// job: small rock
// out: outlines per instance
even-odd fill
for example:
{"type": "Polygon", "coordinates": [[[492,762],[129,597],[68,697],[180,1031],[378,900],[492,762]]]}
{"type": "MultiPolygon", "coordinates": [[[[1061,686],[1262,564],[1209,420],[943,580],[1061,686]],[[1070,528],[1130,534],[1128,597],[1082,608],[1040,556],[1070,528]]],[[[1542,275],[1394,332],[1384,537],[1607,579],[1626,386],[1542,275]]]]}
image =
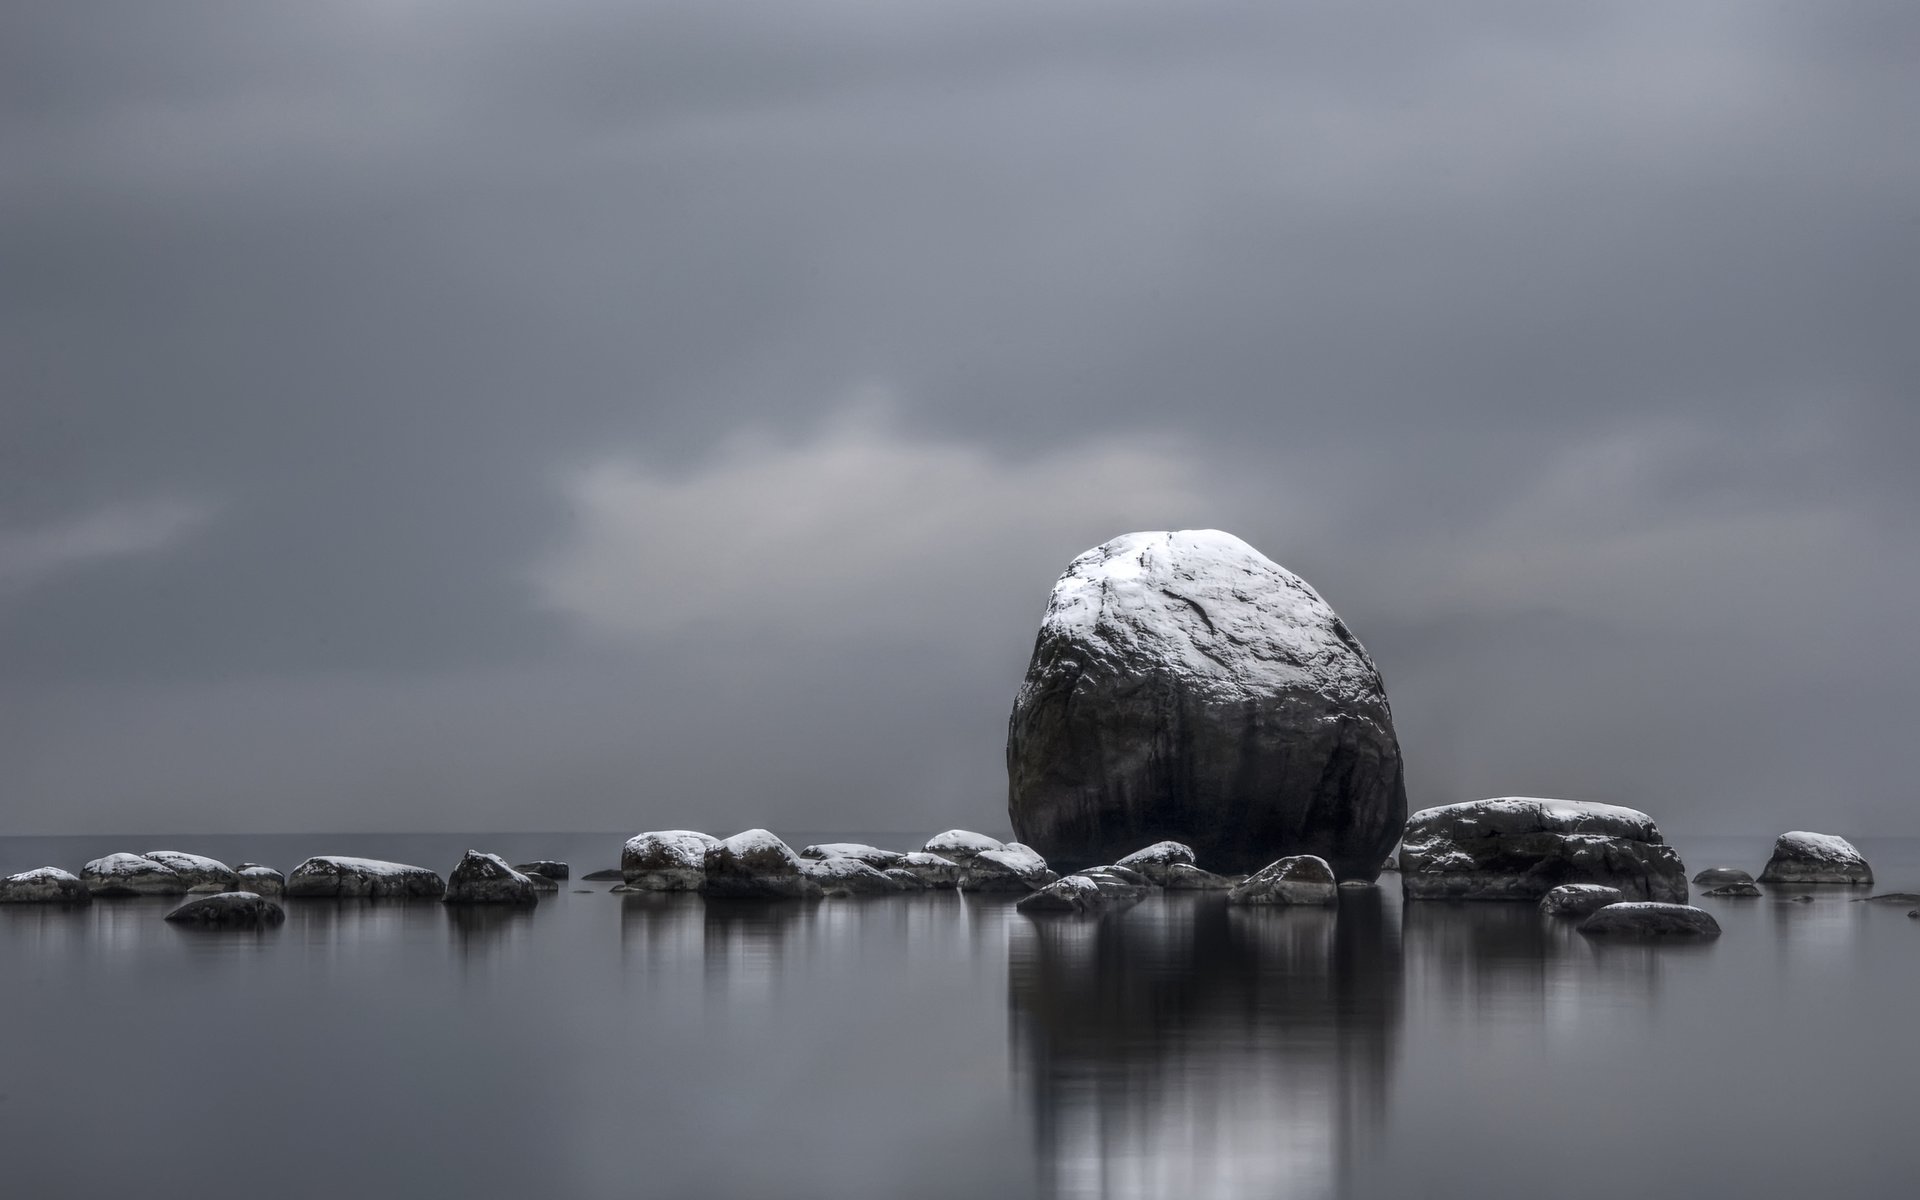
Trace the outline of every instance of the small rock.
{"type": "Polygon", "coordinates": [[[286,880],[285,893],[288,897],[344,898],[440,898],[445,894],[446,884],[437,873],[422,867],[357,857],[328,855],[311,857],[300,864],[286,880]]]}
{"type": "Polygon", "coordinates": [[[219,891],[231,890],[236,884],[236,872],[219,860],[179,851],[156,850],[144,852],[142,857],[165,865],[187,883],[189,890],[208,889],[219,891]]]}
{"type": "Polygon", "coordinates": [[[903,855],[893,870],[905,871],[917,876],[928,889],[949,889],[957,887],[962,870],[957,863],[939,855],[927,852],[912,852],[903,855]]]}
{"type": "Polygon", "coordinates": [[[1337,882],[1328,863],[1317,856],[1297,855],[1280,859],[1259,870],[1231,890],[1227,898],[1230,905],[1334,905],[1338,899],[1337,882]]]}
{"type": "Polygon", "coordinates": [[[530,879],[510,866],[499,856],[469,849],[448,877],[443,900],[450,904],[533,904],[538,896],[530,879]]]}
{"type": "Polygon", "coordinates": [[[661,830],[641,833],[629,839],[622,849],[621,876],[628,891],[699,891],[705,880],[705,859],[708,851],[720,844],[719,839],[701,832],[689,830],[661,830]]]}
{"type": "Polygon", "coordinates": [[[765,829],[750,829],[718,843],[705,852],[703,893],[710,897],[772,899],[818,899],[823,894],[820,885],[806,873],[799,858],[781,839],[765,829]]]}
{"type": "Polygon", "coordinates": [[[1810,895],[1800,894],[1788,898],[1787,903],[1808,904],[1813,903],[1813,899],[1810,895]]]}
{"type": "Polygon", "coordinates": [[[1585,916],[1605,906],[1620,902],[1625,898],[1619,889],[1603,885],[1589,884],[1566,884],[1553,888],[1543,896],[1538,906],[1540,913],[1552,916],[1585,916]]]}
{"type": "Polygon", "coordinates": [[[191,884],[166,865],[139,855],[128,853],[117,853],[87,862],[80,876],[95,896],[118,896],[184,894],[191,884]]]}
{"type": "Polygon", "coordinates": [[[1760,897],[1764,893],[1752,882],[1735,882],[1712,888],[1703,893],[1706,897],[1725,898],[1743,898],[1760,897]]]}
{"type": "Polygon", "coordinates": [[[854,858],[800,859],[802,870],[817,883],[826,897],[843,897],[900,893],[904,886],[873,866],[854,858]]]}
{"type": "Polygon", "coordinates": [[[1706,911],[1688,905],[1654,902],[1634,901],[1613,904],[1601,908],[1586,918],[1578,928],[1580,933],[1591,936],[1716,938],[1721,931],[1715,919],[1706,911]]]}
{"type": "Polygon", "coordinates": [[[539,875],[551,880],[566,881],[570,876],[570,868],[568,863],[555,860],[535,860],[530,862],[514,865],[513,869],[525,875],[539,875]]]}
{"type": "Polygon", "coordinates": [[[582,881],[624,881],[623,871],[619,869],[600,869],[581,876],[582,881]]]}
{"type": "Polygon", "coordinates": [[[78,877],[60,868],[49,866],[10,875],[0,880],[0,903],[34,903],[82,906],[92,903],[93,894],[89,886],[78,877]]]}
{"type": "Polygon", "coordinates": [[[1858,899],[1854,902],[1887,903],[1905,903],[1909,904],[1920,903],[1920,894],[1905,892],[1894,892],[1878,894],[1858,899]]]}
{"type": "Polygon", "coordinates": [[[552,877],[543,874],[520,872],[528,880],[536,893],[557,893],[561,890],[560,883],[552,877]]]}
{"type": "Polygon", "coordinates": [[[165,920],[176,923],[197,925],[208,929],[256,929],[280,925],[286,917],[280,905],[256,893],[235,891],[208,895],[188,901],[167,914],[165,920]]]}
{"type": "Polygon", "coordinates": [[[265,896],[275,896],[285,894],[285,878],[280,872],[272,868],[256,864],[246,864],[236,870],[236,886],[238,890],[251,892],[265,896]]]}
{"type": "Polygon", "coordinates": [[[1163,887],[1170,891],[1230,890],[1238,880],[1210,872],[1193,865],[1176,863],[1166,868],[1163,887]]]}
{"type": "Polygon", "coordinates": [[[895,867],[886,869],[883,874],[900,885],[900,891],[915,892],[928,890],[930,885],[919,875],[905,868],[895,867]]]}
{"type": "Polygon", "coordinates": [[[1751,884],[1755,882],[1750,873],[1743,869],[1721,866],[1702,870],[1693,877],[1692,883],[1705,887],[1712,887],[1733,884],[1751,884]]]}
{"type": "Polygon", "coordinates": [[[801,858],[819,860],[835,858],[851,858],[882,871],[897,866],[904,855],[900,852],[881,849],[870,845],[855,843],[826,843],[806,846],[799,853],[801,858]]]}
{"type": "Polygon", "coordinates": [[[1114,864],[1135,870],[1158,886],[1164,886],[1171,869],[1177,866],[1192,867],[1195,862],[1194,851],[1188,846],[1177,841],[1163,840],[1122,857],[1114,864]]]}
{"type": "Polygon", "coordinates": [[[1687,880],[1681,860],[1646,813],[1614,805],[1534,797],[1507,797],[1451,804],[1422,810],[1408,819],[1400,856],[1403,892],[1408,899],[1536,900],[1561,883],[1592,883],[1616,887],[1633,899],[1680,902],[1688,898],[1687,880]]]}
{"type": "Polygon", "coordinates": [[[1842,837],[1803,831],[1791,831],[1778,836],[1770,859],[1759,878],[1759,882],[1800,883],[1871,884],[1874,877],[1869,865],[1855,848],[1842,837]]]}
{"type": "MultiPolygon", "coordinates": [[[[1067,875],[1020,900],[1015,907],[1019,912],[1031,914],[1097,915],[1136,904],[1152,888],[1148,883],[1130,883],[1125,877],[1112,873],[1114,867],[1096,867],[1084,872],[1067,875]]],[[[1129,870],[1125,873],[1139,879],[1138,874],[1129,870]]]]}

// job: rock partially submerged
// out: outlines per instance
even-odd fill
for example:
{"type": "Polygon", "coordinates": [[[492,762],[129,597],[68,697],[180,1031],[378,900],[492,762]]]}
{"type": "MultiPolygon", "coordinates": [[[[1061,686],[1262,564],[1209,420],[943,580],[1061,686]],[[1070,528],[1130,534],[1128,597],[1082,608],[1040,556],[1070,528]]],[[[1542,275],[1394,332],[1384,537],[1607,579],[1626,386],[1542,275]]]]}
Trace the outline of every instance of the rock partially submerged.
{"type": "Polygon", "coordinates": [[[1249,871],[1282,855],[1312,854],[1328,860],[1341,877],[1374,879],[1406,816],[1405,776],[1384,687],[1373,662],[1345,624],[1309,585],[1241,540],[1216,529],[1125,534],[1074,558],[1053,587],[1028,669],[1013,706],[1008,735],[1009,813],[1018,837],[1068,866],[1111,861],[1141,845],[1169,837],[1191,846],[1210,868],[1249,871]]]}
{"type": "Polygon", "coordinates": [[[902,872],[912,874],[928,889],[950,889],[958,886],[962,868],[953,861],[939,855],[923,851],[903,854],[895,866],[888,869],[889,873],[902,872]]]}
{"type": "Polygon", "coordinates": [[[972,831],[954,829],[936,835],[928,840],[923,847],[923,852],[936,855],[963,866],[975,856],[984,852],[1004,849],[1005,844],[998,840],[972,831]]]}
{"type": "Polygon", "coordinates": [[[78,877],[60,868],[48,866],[10,875],[0,880],[0,903],[59,904],[69,906],[83,906],[91,903],[94,894],[88,885],[78,877]]]}
{"type": "Polygon", "coordinates": [[[755,899],[816,899],[822,896],[822,888],[805,870],[799,857],[779,838],[766,829],[749,829],[718,843],[705,851],[703,893],[709,897],[755,899]]]}
{"type": "Polygon", "coordinates": [[[1267,865],[1230,890],[1227,899],[1228,904],[1251,906],[1282,905],[1324,906],[1338,904],[1338,888],[1334,873],[1326,861],[1316,856],[1297,855],[1283,858],[1267,865]]]}
{"type": "Polygon", "coordinates": [[[236,872],[220,860],[185,852],[165,850],[151,850],[143,853],[142,857],[165,865],[184,881],[190,890],[226,891],[236,886],[236,872]]]}
{"type": "Polygon", "coordinates": [[[1603,907],[1623,901],[1624,897],[1618,888],[1594,884],[1567,884],[1553,888],[1544,895],[1539,904],[1539,910],[1544,914],[1552,916],[1586,916],[1603,907]]]}
{"type": "Polygon", "coordinates": [[[537,893],[529,877],[511,867],[499,856],[469,849],[447,879],[443,900],[450,904],[497,904],[526,905],[536,903],[537,893]]]}
{"type": "Polygon", "coordinates": [[[286,881],[285,895],[289,897],[320,898],[441,898],[446,893],[446,883],[437,873],[422,867],[357,857],[328,855],[311,857],[298,865],[286,881]]]}
{"type": "Polygon", "coordinates": [[[1868,885],[1873,884],[1873,874],[1865,859],[1846,839],[1838,836],[1802,831],[1790,831],[1779,836],[1758,882],[1775,883],[1820,883],[1868,885]]]}
{"type": "Polygon", "coordinates": [[[621,876],[627,889],[633,891],[699,891],[705,880],[705,863],[707,852],[721,843],[719,839],[701,832],[689,830],[661,830],[641,833],[629,839],[622,849],[621,876]]]}
{"type": "Polygon", "coordinates": [[[901,852],[887,850],[865,844],[855,843],[828,843],[805,846],[799,853],[801,858],[819,860],[838,858],[851,858],[882,871],[897,866],[905,855],[901,852]]]}
{"type": "Polygon", "coordinates": [[[1920,903],[1920,893],[1901,892],[1875,894],[1867,897],[1859,898],[1854,902],[1900,904],[1913,904],[1920,903]]]}
{"type": "Polygon", "coordinates": [[[560,883],[555,879],[544,874],[520,872],[528,881],[536,893],[558,893],[561,889],[560,883]]]}
{"type": "Polygon", "coordinates": [[[1527,797],[1508,797],[1438,806],[1417,812],[1408,820],[1401,853],[1402,887],[1408,899],[1537,900],[1555,887],[1569,883],[1594,883],[1618,888],[1630,899],[1677,903],[1687,899],[1688,887],[1682,862],[1647,813],[1614,805],[1527,797]]]}
{"type": "Polygon", "coordinates": [[[1017,842],[1003,844],[1000,848],[979,852],[961,864],[958,886],[963,892],[1029,892],[1045,886],[1054,879],[1044,859],[1029,847],[1017,842]]]}
{"type": "Polygon", "coordinates": [[[890,877],[887,873],[856,858],[848,857],[800,858],[801,868],[821,889],[824,897],[841,898],[854,896],[895,894],[905,890],[905,885],[890,877]]]}
{"type": "Polygon", "coordinates": [[[95,896],[174,895],[187,893],[191,884],[167,865],[142,856],[124,852],[108,855],[86,863],[80,877],[95,896]]]}
{"type": "Polygon", "coordinates": [[[1719,898],[1750,898],[1763,896],[1762,890],[1752,882],[1730,883],[1711,888],[1702,894],[1708,897],[1719,898]]]}
{"type": "Polygon", "coordinates": [[[1578,928],[1580,933],[1590,936],[1659,938],[1708,938],[1720,936],[1721,929],[1711,914],[1690,905],[1654,902],[1622,902],[1603,907],[1586,918],[1578,928]]]}
{"type": "Polygon", "coordinates": [[[244,864],[235,870],[237,890],[251,892],[265,896],[275,896],[285,894],[285,878],[278,870],[258,864],[244,864]]]}
{"type": "Polygon", "coordinates": [[[600,869],[584,874],[580,880],[599,882],[624,880],[624,872],[620,869],[600,869]]]}
{"type": "Polygon", "coordinates": [[[1167,868],[1162,886],[1169,891],[1229,890],[1236,885],[1236,879],[1215,874],[1190,864],[1174,864],[1167,868]]]}
{"type": "Polygon", "coordinates": [[[535,860],[526,863],[515,864],[513,869],[525,875],[538,875],[550,880],[564,881],[570,878],[570,867],[568,863],[556,860],[535,860]]]}
{"type": "Polygon", "coordinates": [[[256,893],[241,891],[234,891],[207,895],[189,900],[167,914],[165,920],[175,923],[194,925],[210,929],[257,929],[280,925],[285,919],[284,911],[279,904],[256,893]]]}
{"type": "Polygon", "coordinates": [[[1164,840],[1135,851],[1116,860],[1116,864],[1137,871],[1157,885],[1164,887],[1174,868],[1180,866],[1191,867],[1195,865],[1195,854],[1190,846],[1176,841],[1164,840]]]}
{"type": "Polygon", "coordinates": [[[1736,884],[1751,884],[1755,882],[1751,874],[1743,869],[1723,866],[1704,869],[1693,876],[1692,883],[1704,887],[1712,887],[1736,884]]]}
{"type": "Polygon", "coordinates": [[[1130,907],[1144,897],[1153,887],[1135,872],[1114,866],[1089,868],[1085,871],[1061,877],[1020,900],[1015,909],[1026,914],[1097,915],[1130,907]]]}

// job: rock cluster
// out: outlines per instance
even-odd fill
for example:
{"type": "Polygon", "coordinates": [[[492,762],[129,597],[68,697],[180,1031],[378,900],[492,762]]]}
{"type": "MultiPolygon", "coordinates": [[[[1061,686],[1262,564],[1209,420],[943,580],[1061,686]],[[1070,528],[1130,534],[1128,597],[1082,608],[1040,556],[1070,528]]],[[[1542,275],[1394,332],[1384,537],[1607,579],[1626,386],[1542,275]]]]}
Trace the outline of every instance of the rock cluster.
{"type": "Polygon", "coordinates": [[[1689,896],[1683,864],[1647,814],[1619,806],[1553,799],[1509,797],[1445,805],[1416,812],[1408,821],[1400,855],[1403,888],[1407,899],[1537,900],[1562,883],[1591,883],[1616,887],[1629,899],[1681,903],[1689,896]]]}

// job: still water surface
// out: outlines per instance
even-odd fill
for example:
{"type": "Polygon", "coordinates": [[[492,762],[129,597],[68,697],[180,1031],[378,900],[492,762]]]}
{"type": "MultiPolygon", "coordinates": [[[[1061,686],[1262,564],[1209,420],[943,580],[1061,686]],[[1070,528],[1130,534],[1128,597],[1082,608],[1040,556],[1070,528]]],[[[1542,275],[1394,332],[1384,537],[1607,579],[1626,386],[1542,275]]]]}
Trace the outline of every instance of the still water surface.
{"type": "MultiPolygon", "coordinates": [[[[287,924],[265,934],[213,934],[162,923],[173,898],[102,901],[85,910],[0,905],[0,1194],[135,1191],[146,1197],[468,1195],[782,1197],[1332,1197],[1909,1196],[1920,1194],[1920,1139],[1913,1134],[1920,1055],[1920,925],[1903,906],[1848,903],[1861,890],[1814,888],[1815,902],[1705,900],[1726,932],[1709,946],[1595,945],[1522,905],[1401,904],[1392,875],[1330,911],[1229,911],[1217,896],[1163,895],[1105,921],[1031,920],[1004,898],[931,895],[780,905],[616,894],[577,879],[527,912],[484,911],[425,903],[289,900],[287,924]]],[[[0,838],[0,873],[51,863],[71,868],[112,849],[178,848],[290,868],[309,853],[358,853],[449,869],[469,844],[514,858],[565,857],[583,874],[617,857],[615,835],[0,838]]],[[[1920,840],[1862,841],[1885,890],[1920,891],[1920,840]]],[[[1690,867],[1762,865],[1766,840],[1676,839],[1690,867]]],[[[791,839],[909,843],[904,835],[796,833],[791,839]]]]}

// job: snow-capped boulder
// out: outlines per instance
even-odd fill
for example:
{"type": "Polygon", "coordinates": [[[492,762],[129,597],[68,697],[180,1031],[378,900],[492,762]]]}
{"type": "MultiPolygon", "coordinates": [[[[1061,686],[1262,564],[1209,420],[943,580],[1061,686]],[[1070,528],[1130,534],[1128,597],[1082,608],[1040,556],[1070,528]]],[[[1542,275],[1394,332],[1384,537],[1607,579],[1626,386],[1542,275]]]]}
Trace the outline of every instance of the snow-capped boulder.
{"type": "Polygon", "coordinates": [[[0,903],[37,903],[75,906],[91,904],[93,893],[87,884],[78,877],[60,868],[49,866],[9,875],[0,880],[0,903]]]}
{"type": "Polygon", "coordinates": [[[927,852],[911,852],[902,855],[898,863],[889,871],[906,871],[919,878],[926,887],[932,889],[949,889],[957,887],[962,870],[956,862],[939,855],[927,852]]]}
{"type": "Polygon", "coordinates": [[[1000,848],[981,851],[961,864],[958,887],[965,892],[1028,892],[1044,886],[1051,881],[1046,861],[1030,848],[1020,843],[1004,843],[1000,848]]]}
{"type": "Polygon", "coordinates": [[[184,852],[165,850],[152,850],[143,853],[142,857],[165,865],[186,882],[189,890],[226,891],[236,885],[236,872],[220,860],[184,852]]]}
{"type": "Polygon", "coordinates": [[[882,871],[897,866],[904,856],[903,852],[891,851],[860,843],[828,843],[805,846],[799,853],[801,858],[817,860],[837,858],[848,858],[857,860],[882,871]]]}
{"type": "Polygon", "coordinates": [[[1580,933],[1591,936],[1707,938],[1719,936],[1721,931],[1715,919],[1706,911],[1688,905],[1656,902],[1622,902],[1600,908],[1586,918],[1578,928],[1580,933]]]}
{"type": "Polygon", "coordinates": [[[1209,872],[1191,864],[1175,863],[1165,869],[1161,886],[1168,891],[1197,891],[1230,890],[1238,880],[1209,872]]]}
{"type": "Polygon", "coordinates": [[[314,856],[299,864],[286,880],[285,895],[289,897],[440,898],[446,893],[446,882],[436,873],[423,867],[348,856],[314,856]]]}
{"type": "Polygon", "coordinates": [[[165,920],[175,923],[195,925],[211,929],[256,929],[280,925],[285,919],[284,911],[279,904],[258,894],[244,891],[229,891],[190,899],[167,914],[165,920]]]}
{"type": "Polygon", "coordinates": [[[1702,895],[1714,898],[1750,898],[1763,896],[1762,891],[1753,882],[1723,884],[1706,890],[1702,895]]]}
{"type": "Polygon", "coordinates": [[[635,891],[699,891],[705,879],[705,861],[708,851],[720,844],[720,839],[701,832],[688,830],[664,830],[639,833],[624,844],[621,861],[621,876],[627,889],[635,891]]]}
{"type": "Polygon", "coordinates": [[[1751,884],[1756,881],[1748,871],[1738,868],[1722,866],[1704,869],[1693,876],[1692,883],[1702,887],[1713,887],[1734,884],[1751,884]]]}
{"type": "Polygon", "coordinates": [[[1252,871],[1282,856],[1311,854],[1327,860],[1340,877],[1374,879],[1406,816],[1403,765],[1380,675],[1358,640],[1312,587],[1238,538],[1216,530],[1128,533],[1076,557],[1054,586],[1008,727],[1009,812],[1018,837],[1069,867],[1108,862],[1163,837],[1187,844],[1210,869],[1252,871]]]}
{"type": "Polygon", "coordinates": [[[703,892],[709,897],[775,899],[818,899],[822,894],[821,886],[803,869],[802,861],[781,839],[765,829],[749,829],[718,843],[705,851],[703,892]]]}
{"type": "Polygon", "coordinates": [[[513,869],[525,875],[538,875],[550,880],[564,881],[570,878],[570,867],[568,863],[556,860],[535,860],[525,863],[513,865],[513,869]]]}
{"type": "Polygon", "coordinates": [[[1144,882],[1130,882],[1126,876],[1140,879],[1133,872],[1115,873],[1114,867],[1095,867],[1083,872],[1064,876],[1021,899],[1016,906],[1018,911],[1030,914],[1096,915],[1129,907],[1145,896],[1153,886],[1144,882]]]}
{"type": "Polygon", "coordinates": [[[825,897],[896,894],[904,890],[904,886],[886,873],[855,858],[846,856],[820,859],[800,858],[802,870],[821,887],[825,897]]]}
{"type": "Polygon", "coordinates": [[[1802,831],[1792,831],[1779,835],[1770,858],[1759,878],[1759,882],[1782,883],[1826,883],[1872,885],[1874,878],[1868,863],[1846,839],[1838,836],[1802,831]]]}
{"type": "Polygon", "coordinates": [[[885,869],[882,873],[889,879],[894,881],[902,892],[919,892],[929,890],[930,886],[922,876],[904,868],[894,867],[885,869]]]}
{"type": "Polygon", "coordinates": [[[451,904],[533,904],[538,898],[531,878],[509,866],[500,856],[469,849],[449,875],[443,897],[444,902],[451,904]]]}
{"type": "Polygon", "coordinates": [[[1680,903],[1689,895],[1683,863],[1646,813],[1613,805],[1553,799],[1510,797],[1445,805],[1416,812],[1408,821],[1401,852],[1402,888],[1408,899],[1537,900],[1554,887],[1567,883],[1595,883],[1619,888],[1627,899],[1680,903]]]}
{"type": "Polygon", "coordinates": [[[265,896],[275,896],[285,894],[285,878],[278,870],[258,864],[244,864],[235,871],[237,890],[251,892],[265,896]]]}
{"type": "Polygon", "coordinates": [[[1566,884],[1553,888],[1542,897],[1538,907],[1543,914],[1554,916],[1585,916],[1605,906],[1623,901],[1624,897],[1618,888],[1594,884],[1566,884]]]}
{"type": "Polygon", "coordinates": [[[124,852],[108,855],[86,863],[80,876],[95,896],[117,896],[185,894],[191,885],[168,866],[143,856],[124,852]]]}
{"type": "Polygon", "coordinates": [[[936,835],[928,840],[923,847],[923,852],[939,856],[957,864],[963,865],[974,856],[988,851],[1004,849],[1005,844],[996,839],[970,831],[954,829],[936,835]]]}
{"type": "Polygon", "coordinates": [[[1156,885],[1165,886],[1167,878],[1174,866],[1194,866],[1195,860],[1193,849],[1181,842],[1163,840],[1119,858],[1114,864],[1136,870],[1156,885]]]}
{"type": "Polygon", "coordinates": [[[1335,905],[1338,901],[1338,887],[1334,872],[1325,860],[1313,855],[1297,855],[1283,858],[1267,865],[1230,890],[1227,898],[1228,904],[1250,906],[1281,905],[1335,905]]]}

